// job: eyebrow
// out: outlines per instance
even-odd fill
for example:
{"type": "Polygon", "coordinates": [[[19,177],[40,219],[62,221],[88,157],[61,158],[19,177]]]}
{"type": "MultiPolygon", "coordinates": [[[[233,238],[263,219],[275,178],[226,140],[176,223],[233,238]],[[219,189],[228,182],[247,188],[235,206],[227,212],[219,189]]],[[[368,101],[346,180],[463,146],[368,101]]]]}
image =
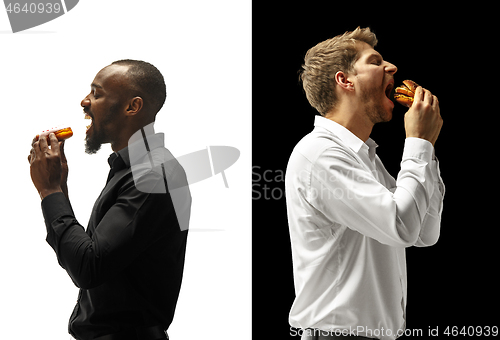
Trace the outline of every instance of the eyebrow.
{"type": "Polygon", "coordinates": [[[93,83],[92,82],[91,87],[93,87],[102,89],[104,88],[100,85],[93,83]]]}
{"type": "Polygon", "coordinates": [[[369,61],[373,59],[379,59],[383,60],[383,58],[381,54],[379,53],[374,53],[370,54],[367,58],[367,61],[369,61]]]}

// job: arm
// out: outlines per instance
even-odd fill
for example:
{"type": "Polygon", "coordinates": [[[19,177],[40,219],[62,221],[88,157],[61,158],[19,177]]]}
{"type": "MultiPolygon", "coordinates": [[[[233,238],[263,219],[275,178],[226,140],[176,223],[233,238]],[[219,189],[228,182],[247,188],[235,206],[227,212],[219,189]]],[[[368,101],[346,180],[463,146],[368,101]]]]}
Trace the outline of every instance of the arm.
{"type": "MultiPolygon", "coordinates": [[[[440,133],[443,123],[440,113],[439,102],[437,98],[429,91],[419,86],[416,91],[413,105],[405,116],[405,128],[407,137],[415,137],[427,140],[434,145],[440,133]]],[[[432,166],[435,170],[432,174],[436,174],[428,180],[433,182],[434,186],[433,194],[430,198],[427,211],[422,224],[422,228],[416,246],[427,246],[435,244],[439,238],[441,214],[443,205],[442,202],[444,195],[444,185],[440,176],[438,163],[433,154],[432,166]]]]}
{"type": "Polygon", "coordinates": [[[440,175],[439,166],[437,159],[433,159],[433,164],[436,168],[437,178],[434,179],[434,192],[431,198],[428,211],[424,219],[420,234],[416,244],[415,245],[419,247],[430,246],[436,243],[440,234],[440,229],[441,215],[443,207],[443,202],[445,191],[445,187],[440,175]]]}
{"type": "Polygon", "coordinates": [[[436,192],[435,179],[439,177],[438,169],[432,158],[434,145],[439,135],[443,123],[437,98],[428,91],[417,87],[413,104],[405,116],[405,128],[407,137],[395,191],[391,192],[378,182],[370,172],[342,150],[326,150],[311,171],[311,182],[316,182],[311,188],[319,188],[321,200],[315,200],[317,209],[323,212],[329,219],[345,225],[385,244],[396,246],[412,246],[419,240],[423,245],[438,239],[440,218],[439,213],[441,208],[436,202],[439,197],[436,192]],[[321,174],[328,174],[331,178],[322,181],[321,174]]]}
{"type": "Polygon", "coordinates": [[[365,168],[341,149],[329,149],[324,151],[311,170],[311,187],[315,189],[308,193],[309,197],[308,201],[325,215],[330,220],[345,225],[351,229],[385,244],[402,247],[410,246],[415,244],[421,232],[422,223],[427,213],[429,202],[434,190],[433,182],[429,180],[433,177],[435,168],[431,166],[432,144],[422,139],[408,138],[405,143],[401,170],[398,177],[396,190],[392,192],[384,186],[365,168]]]}
{"type": "MultiPolygon", "coordinates": [[[[116,203],[110,208],[102,219],[91,238],[75,218],[68,201],[62,193],[55,193],[44,198],[42,202],[42,209],[45,219],[47,230],[47,241],[56,253],[59,263],[68,273],[77,286],[84,289],[89,289],[97,286],[105,282],[124,269],[151,245],[171,232],[179,230],[171,199],[169,194],[154,194],[142,192],[136,189],[134,183],[131,179],[122,189],[116,203]]],[[[163,186],[163,178],[153,173],[149,179],[163,186]]]]}
{"type": "Polygon", "coordinates": [[[69,200],[68,189],[67,183],[68,173],[69,171],[67,161],[64,150],[65,141],[62,141],[60,144],[61,169],[61,177],[60,186],[62,191],[68,200],[69,200]]]}

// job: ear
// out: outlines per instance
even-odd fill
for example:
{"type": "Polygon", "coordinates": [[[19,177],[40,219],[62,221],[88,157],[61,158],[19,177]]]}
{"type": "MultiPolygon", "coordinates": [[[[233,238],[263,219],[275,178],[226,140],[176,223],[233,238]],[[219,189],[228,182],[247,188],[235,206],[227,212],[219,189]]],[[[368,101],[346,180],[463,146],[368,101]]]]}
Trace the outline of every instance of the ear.
{"type": "Polygon", "coordinates": [[[338,86],[345,90],[349,91],[353,91],[354,89],[354,85],[353,83],[344,72],[340,71],[338,71],[335,75],[335,80],[338,86]]]}
{"type": "Polygon", "coordinates": [[[137,114],[142,109],[143,105],[143,99],[140,97],[135,97],[130,100],[130,101],[127,108],[126,109],[126,115],[129,116],[133,116],[137,114]]]}

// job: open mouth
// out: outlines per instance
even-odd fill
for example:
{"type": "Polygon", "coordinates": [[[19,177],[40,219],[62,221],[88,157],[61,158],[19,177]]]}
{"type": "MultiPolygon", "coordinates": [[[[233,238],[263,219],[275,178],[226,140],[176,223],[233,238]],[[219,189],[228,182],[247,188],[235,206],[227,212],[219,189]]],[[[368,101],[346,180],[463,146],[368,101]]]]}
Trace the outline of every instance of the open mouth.
{"type": "Polygon", "coordinates": [[[392,100],[393,96],[394,82],[391,81],[387,86],[385,90],[385,93],[386,97],[390,100],[392,100]]]}
{"type": "Polygon", "coordinates": [[[85,113],[85,117],[83,118],[91,120],[90,124],[86,126],[86,132],[88,132],[88,131],[92,126],[93,122],[92,118],[89,114],[85,113]]]}

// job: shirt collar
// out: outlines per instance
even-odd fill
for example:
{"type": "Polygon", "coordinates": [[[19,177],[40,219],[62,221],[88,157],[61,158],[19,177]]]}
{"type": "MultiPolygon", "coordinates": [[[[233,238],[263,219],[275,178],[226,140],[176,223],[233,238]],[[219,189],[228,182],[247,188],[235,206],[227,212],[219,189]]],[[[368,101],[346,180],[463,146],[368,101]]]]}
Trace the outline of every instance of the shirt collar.
{"type": "MultiPolygon", "coordinates": [[[[123,168],[127,168],[131,166],[131,153],[136,163],[137,159],[147,156],[147,151],[145,148],[145,143],[143,138],[132,143],[118,151],[111,154],[108,159],[108,163],[111,167],[117,171],[123,168]]],[[[157,134],[147,135],[147,141],[148,147],[150,151],[164,146],[164,133],[155,133],[157,134]]]]}
{"type": "Polygon", "coordinates": [[[315,116],[314,126],[321,127],[327,130],[334,135],[341,139],[344,144],[345,144],[355,152],[359,153],[361,149],[365,150],[367,151],[371,160],[374,158],[376,149],[378,146],[370,137],[365,143],[360,139],[349,130],[343,126],[334,121],[321,116],[315,116]]]}
{"type": "Polygon", "coordinates": [[[110,155],[108,159],[108,163],[111,169],[113,169],[113,172],[116,172],[124,168],[130,167],[130,163],[127,164],[127,163],[124,159],[121,153],[117,152],[115,152],[110,155]]]}
{"type": "Polygon", "coordinates": [[[123,161],[127,167],[130,167],[130,160],[128,151],[128,147],[126,147],[116,152],[116,153],[123,161]]]}

